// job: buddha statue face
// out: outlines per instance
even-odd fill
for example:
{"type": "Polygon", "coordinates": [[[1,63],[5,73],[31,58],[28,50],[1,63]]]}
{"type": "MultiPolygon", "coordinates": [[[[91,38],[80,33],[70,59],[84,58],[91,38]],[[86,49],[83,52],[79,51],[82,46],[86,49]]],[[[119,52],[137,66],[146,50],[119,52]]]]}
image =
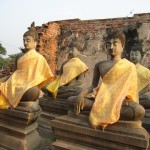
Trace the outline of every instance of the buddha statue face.
{"type": "Polygon", "coordinates": [[[37,42],[36,42],[32,36],[24,36],[23,39],[25,49],[28,51],[35,49],[36,47],[37,42]]]}
{"type": "Polygon", "coordinates": [[[109,55],[113,57],[116,56],[120,56],[123,51],[124,46],[122,44],[121,40],[118,38],[113,38],[115,39],[110,39],[107,43],[106,47],[107,47],[109,55]]]}
{"type": "Polygon", "coordinates": [[[131,48],[131,50],[129,56],[130,61],[134,63],[135,64],[140,63],[141,60],[143,56],[143,50],[141,45],[139,44],[134,44],[131,48]]]}
{"type": "Polygon", "coordinates": [[[73,48],[70,48],[68,55],[68,59],[69,59],[73,58],[78,57],[79,53],[76,47],[71,47],[73,48]]]}
{"type": "Polygon", "coordinates": [[[130,55],[130,61],[134,63],[135,64],[140,63],[140,62],[142,58],[141,52],[138,50],[132,50],[131,48],[130,55]]]}

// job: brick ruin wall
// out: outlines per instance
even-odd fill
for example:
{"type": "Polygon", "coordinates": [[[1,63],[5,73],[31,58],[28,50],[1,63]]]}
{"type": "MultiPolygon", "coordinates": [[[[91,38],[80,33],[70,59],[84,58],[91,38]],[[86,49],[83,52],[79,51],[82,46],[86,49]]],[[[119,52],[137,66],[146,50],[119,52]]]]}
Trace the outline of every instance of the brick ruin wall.
{"type": "Polygon", "coordinates": [[[141,41],[142,45],[144,56],[142,60],[142,64],[150,69],[150,12],[145,14],[136,14],[132,17],[118,18],[107,19],[89,20],[83,20],[77,19],[49,22],[39,27],[36,27],[39,34],[39,39],[37,49],[47,60],[54,74],[56,70],[60,68],[61,63],[63,62],[66,57],[66,53],[68,49],[68,47],[71,43],[75,43],[80,51],[80,58],[86,63],[89,68],[89,70],[86,76],[85,80],[89,81],[88,84],[90,86],[93,73],[93,68],[96,62],[106,60],[107,56],[105,45],[105,38],[109,29],[114,28],[121,28],[125,32],[127,40],[127,44],[125,48],[125,57],[127,57],[129,53],[130,48],[135,41],[141,41]]]}

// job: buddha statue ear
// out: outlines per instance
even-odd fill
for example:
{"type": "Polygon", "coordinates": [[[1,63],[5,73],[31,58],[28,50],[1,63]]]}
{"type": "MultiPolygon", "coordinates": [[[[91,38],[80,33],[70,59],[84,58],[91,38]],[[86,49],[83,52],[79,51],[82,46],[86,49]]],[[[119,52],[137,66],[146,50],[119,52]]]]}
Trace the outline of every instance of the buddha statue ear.
{"type": "Polygon", "coordinates": [[[24,33],[23,37],[29,36],[33,37],[33,38],[37,43],[38,39],[38,34],[36,30],[35,24],[36,23],[32,22],[30,27],[28,27],[28,31],[24,33]]]}

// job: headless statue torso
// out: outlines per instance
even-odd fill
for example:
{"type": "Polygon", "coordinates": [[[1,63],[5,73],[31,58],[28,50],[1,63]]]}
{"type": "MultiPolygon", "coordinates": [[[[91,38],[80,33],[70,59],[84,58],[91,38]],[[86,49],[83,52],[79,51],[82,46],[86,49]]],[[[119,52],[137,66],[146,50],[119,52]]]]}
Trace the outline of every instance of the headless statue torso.
{"type": "MultiPolygon", "coordinates": [[[[71,96],[75,96],[79,94],[82,90],[82,88],[84,76],[85,73],[82,73],[73,79],[68,83],[64,85],[59,87],[58,89],[57,98],[66,99],[71,96]]],[[[48,94],[53,100],[53,98],[51,94],[52,93],[48,93],[48,94]]]]}

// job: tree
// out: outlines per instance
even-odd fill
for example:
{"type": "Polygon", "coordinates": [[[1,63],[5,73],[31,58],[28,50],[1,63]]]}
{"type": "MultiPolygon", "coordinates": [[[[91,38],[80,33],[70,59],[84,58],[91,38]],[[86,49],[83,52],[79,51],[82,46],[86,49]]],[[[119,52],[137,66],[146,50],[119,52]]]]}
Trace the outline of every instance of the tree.
{"type": "Polygon", "coordinates": [[[2,55],[6,55],[7,51],[6,50],[2,45],[0,42],[0,54],[2,55]]]}
{"type": "Polygon", "coordinates": [[[6,51],[7,52],[5,48],[3,47],[1,43],[0,44],[0,69],[3,69],[4,66],[6,66],[6,62],[4,58],[1,56],[6,55],[6,51]]]}
{"type": "Polygon", "coordinates": [[[21,53],[17,53],[17,54],[8,55],[9,57],[5,59],[7,63],[7,65],[12,64],[16,63],[15,62],[16,56],[20,54],[21,53]]]}

